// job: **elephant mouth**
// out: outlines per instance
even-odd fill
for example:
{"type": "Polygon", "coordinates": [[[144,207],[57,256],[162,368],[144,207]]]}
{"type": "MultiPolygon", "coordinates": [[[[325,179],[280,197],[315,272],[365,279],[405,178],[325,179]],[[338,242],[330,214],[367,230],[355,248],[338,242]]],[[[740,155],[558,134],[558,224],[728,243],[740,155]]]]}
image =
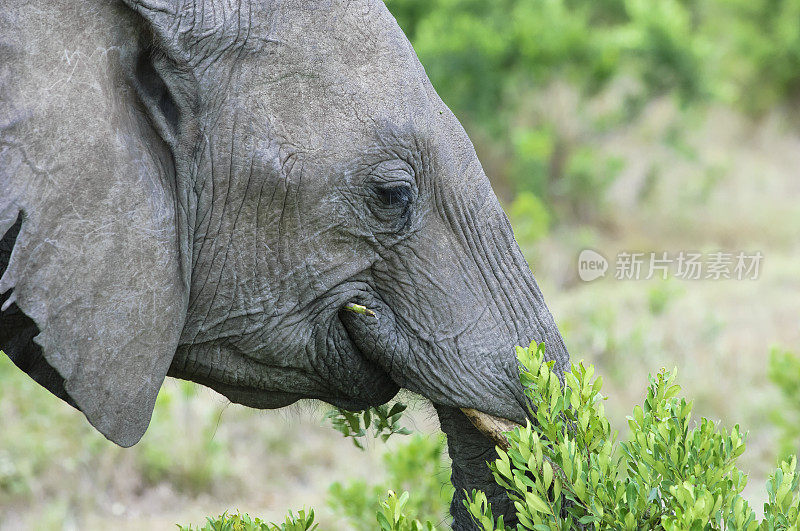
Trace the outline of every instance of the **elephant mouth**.
{"type": "MultiPolygon", "coordinates": [[[[509,443],[504,433],[512,430],[520,424],[507,419],[492,415],[473,408],[469,408],[461,407],[461,412],[467,417],[474,427],[490,441],[506,451],[509,447],[509,443]]],[[[358,315],[363,319],[371,319],[378,320],[378,315],[375,310],[363,305],[353,302],[349,302],[342,307],[342,310],[348,312],[358,315]]],[[[359,351],[358,341],[351,341],[355,349],[359,351]]],[[[360,352],[363,357],[365,353],[360,352]]]]}
{"type": "Polygon", "coordinates": [[[337,407],[351,411],[358,411],[386,403],[396,395],[400,387],[386,370],[370,356],[368,350],[354,337],[354,333],[344,322],[341,314],[357,311],[361,318],[375,320],[374,313],[362,306],[351,304],[338,306],[338,317],[328,329],[324,338],[328,355],[333,359],[337,359],[338,363],[329,364],[324,369],[327,381],[331,384],[327,392],[313,397],[329,403],[337,407]]]}

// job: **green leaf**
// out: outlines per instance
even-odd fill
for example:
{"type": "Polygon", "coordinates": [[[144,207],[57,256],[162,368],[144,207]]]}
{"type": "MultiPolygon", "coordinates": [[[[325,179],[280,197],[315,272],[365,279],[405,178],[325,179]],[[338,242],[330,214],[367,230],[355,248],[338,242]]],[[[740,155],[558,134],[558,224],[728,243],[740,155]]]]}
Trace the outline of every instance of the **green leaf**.
{"type": "Polygon", "coordinates": [[[379,511],[376,516],[378,522],[381,530],[386,531],[392,531],[392,527],[388,520],[384,514],[379,511]]]}
{"type": "Polygon", "coordinates": [[[546,514],[552,514],[549,507],[547,505],[537,494],[531,492],[525,493],[525,501],[528,507],[536,511],[546,514]]]}
{"type": "Polygon", "coordinates": [[[553,471],[552,467],[549,462],[550,461],[545,460],[543,464],[543,473],[542,477],[545,490],[549,489],[552,482],[553,476],[553,471]]]}

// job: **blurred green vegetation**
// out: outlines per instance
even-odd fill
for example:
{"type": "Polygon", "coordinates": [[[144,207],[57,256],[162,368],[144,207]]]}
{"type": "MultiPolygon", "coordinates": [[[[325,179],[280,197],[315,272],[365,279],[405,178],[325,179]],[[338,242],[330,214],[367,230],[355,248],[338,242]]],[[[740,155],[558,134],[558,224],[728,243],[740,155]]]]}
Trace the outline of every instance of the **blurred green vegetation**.
{"type": "Polygon", "coordinates": [[[176,492],[192,496],[205,492],[217,492],[236,487],[230,459],[230,447],[224,437],[213,437],[224,404],[211,405],[195,400],[199,387],[188,382],[170,381],[159,392],[151,424],[145,437],[131,449],[120,448],[98,434],[86,421],[83,415],[54,397],[23,373],[0,351],[0,460],[0,516],[4,507],[29,504],[43,498],[52,500],[53,521],[62,522],[75,509],[87,503],[84,489],[103,488],[113,491],[124,490],[135,492],[167,485],[176,492]]]}
{"type": "Polygon", "coordinates": [[[330,487],[328,505],[348,523],[348,528],[358,531],[372,531],[376,524],[374,516],[380,509],[381,501],[389,490],[400,492],[410,492],[411,494],[405,505],[407,512],[424,521],[440,522],[446,520],[453,493],[453,488],[450,482],[450,469],[446,453],[446,440],[442,434],[437,437],[415,434],[409,441],[384,454],[383,461],[387,477],[379,483],[356,480],[335,481],[330,487]]]}
{"type": "Polygon", "coordinates": [[[91,466],[95,457],[104,445],[104,439],[96,437],[88,426],[73,414],[71,408],[56,407],[52,395],[37,385],[14,366],[8,357],[3,354],[0,358],[0,417],[2,424],[0,431],[0,506],[13,499],[26,499],[41,493],[44,476],[51,473],[66,476],[81,468],[91,466]],[[56,438],[51,436],[54,424],[62,428],[56,438]],[[52,456],[64,456],[56,461],[52,456]],[[54,466],[61,470],[53,470],[54,466]]]}
{"type": "Polygon", "coordinates": [[[200,411],[193,398],[199,389],[194,383],[177,380],[175,387],[163,387],[157,398],[152,423],[158,428],[147,434],[137,446],[136,464],[145,482],[152,486],[166,481],[179,491],[194,494],[209,491],[214,484],[223,484],[232,478],[226,446],[221,438],[213,437],[222,411],[222,405],[200,411]],[[179,447],[173,444],[177,440],[185,440],[179,447]],[[186,434],[194,435],[186,441],[186,434]]]}
{"type": "MultiPolygon", "coordinates": [[[[416,519],[426,522],[446,522],[450,516],[448,512],[454,489],[450,482],[449,461],[446,456],[446,441],[444,435],[428,436],[416,433],[408,441],[402,442],[383,454],[382,464],[387,476],[381,481],[349,480],[333,482],[328,489],[327,504],[338,517],[341,524],[354,531],[373,531],[378,526],[388,531],[395,530],[421,531],[423,527],[416,519]],[[412,514],[413,518],[401,518],[404,514],[412,514]],[[395,491],[404,493],[397,498],[395,491]]],[[[302,508],[296,515],[290,510],[283,524],[268,523],[245,513],[223,514],[215,518],[209,517],[204,527],[177,525],[183,531],[302,531],[316,528],[313,510],[307,512],[302,508]]],[[[351,430],[342,433],[349,438],[363,437],[358,430],[351,430]]],[[[364,414],[349,413],[356,418],[364,414]]]]}
{"type": "MultiPolygon", "coordinates": [[[[745,452],[745,435],[736,424],[730,431],[705,418],[692,423],[693,401],[680,396],[681,386],[677,384],[677,369],[660,371],[650,377],[643,404],[634,406],[626,421],[630,429],[628,440],[621,443],[605,412],[602,376],[595,376],[595,366],[575,362],[561,380],[552,370],[555,361],[545,361],[545,344],[532,342],[528,348],[517,347],[521,381],[530,404],[538,404],[529,414],[536,421],[508,432],[508,448],[497,448],[498,458],[488,464],[496,483],[504,488],[513,503],[520,523],[514,529],[624,529],[781,531],[797,529],[800,524],[800,478],[795,454],[780,462],[766,482],[767,499],[761,518],[742,495],[749,478],[737,467],[737,461],[745,452]]],[[[430,495],[426,468],[440,461],[444,443],[431,447],[425,438],[418,437],[387,460],[394,482],[410,488],[398,496],[389,488],[387,497],[376,503],[387,489],[378,487],[371,494],[362,481],[346,488],[333,484],[329,504],[336,512],[345,512],[350,529],[375,529],[374,516],[382,531],[435,531],[437,518],[430,519],[430,507],[411,502],[414,495],[423,500],[430,495]]],[[[308,518],[302,509],[296,518],[291,510],[282,525],[266,524],[245,514],[210,518],[204,530],[258,531],[305,530],[313,524],[313,510],[308,518]]],[[[800,381],[800,360],[790,353],[775,349],[771,357],[771,373],[790,399],[786,407],[800,412],[797,391],[800,381]]],[[[502,515],[496,518],[484,492],[473,490],[464,502],[478,529],[485,531],[508,531],[502,515]]],[[[345,436],[359,437],[358,431],[349,430],[345,436]]],[[[433,510],[444,511],[446,502],[433,510]]]]}
{"type": "Polygon", "coordinates": [[[776,408],[771,411],[771,418],[780,431],[779,444],[779,451],[782,456],[800,455],[800,357],[795,353],[774,345],[770,351],[768,373],[770,380],[777,386],[781,393],[781,399],[776,408]]]}

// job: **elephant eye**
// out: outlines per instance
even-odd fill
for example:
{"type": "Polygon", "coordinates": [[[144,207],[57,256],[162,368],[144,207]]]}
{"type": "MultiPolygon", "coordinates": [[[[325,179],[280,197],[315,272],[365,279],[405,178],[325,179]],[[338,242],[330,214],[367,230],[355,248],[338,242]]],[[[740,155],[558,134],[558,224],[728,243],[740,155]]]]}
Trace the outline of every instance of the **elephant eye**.
{"type": "Polygon", "coordinates": [[[385,206],[392,207],[399,207],[406,208],[410,205],[412,192],[410,187],[404,184],[400,185],[382,186],[377,189],[377,193],[380,200],[385,206]]]}
{"type": "Polygon", "coordinates": [[[377,217],[383,221],[388,222],[401,222],[403,226],[408,219],[413,198],[413,191],[410,185],[406,183],[393,183],[391,184],[380,184],[375,187],[375,192],[377,199],[377,204],[374,210],[377,217]]]}

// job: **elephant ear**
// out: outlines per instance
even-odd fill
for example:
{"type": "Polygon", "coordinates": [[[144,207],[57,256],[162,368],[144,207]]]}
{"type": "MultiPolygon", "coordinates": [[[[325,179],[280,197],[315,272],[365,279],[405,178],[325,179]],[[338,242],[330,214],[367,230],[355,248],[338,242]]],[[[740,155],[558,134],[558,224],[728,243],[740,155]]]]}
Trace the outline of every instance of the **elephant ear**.
{"type": "Polygon", "coordinates": [[[0,13],[0,238],[5,234],[7,266],[0,280],[0,293],[7,293],[0,317],[0,346],[21,367],[57,395],[74,404],[101,433],[122,447],[137,443],[148,426],[156,398],[177,347],[186,312],[188,296],[186,233],[175,228],[187,222],[182,217],[170,149],[147,119],[129,78],[139,59],[136,53],[138,18],[120,3],[97,2],[87,11],[85,3],[61,0],[8,0],[0,13]],[[20,324],[20,311],[35,324],[38,333],[32,341],[31,327],[19,326],[21,337],[13,338],[12,322],[20,324]],[[19,230],[13,241],[8,235],[19,230]]]}

